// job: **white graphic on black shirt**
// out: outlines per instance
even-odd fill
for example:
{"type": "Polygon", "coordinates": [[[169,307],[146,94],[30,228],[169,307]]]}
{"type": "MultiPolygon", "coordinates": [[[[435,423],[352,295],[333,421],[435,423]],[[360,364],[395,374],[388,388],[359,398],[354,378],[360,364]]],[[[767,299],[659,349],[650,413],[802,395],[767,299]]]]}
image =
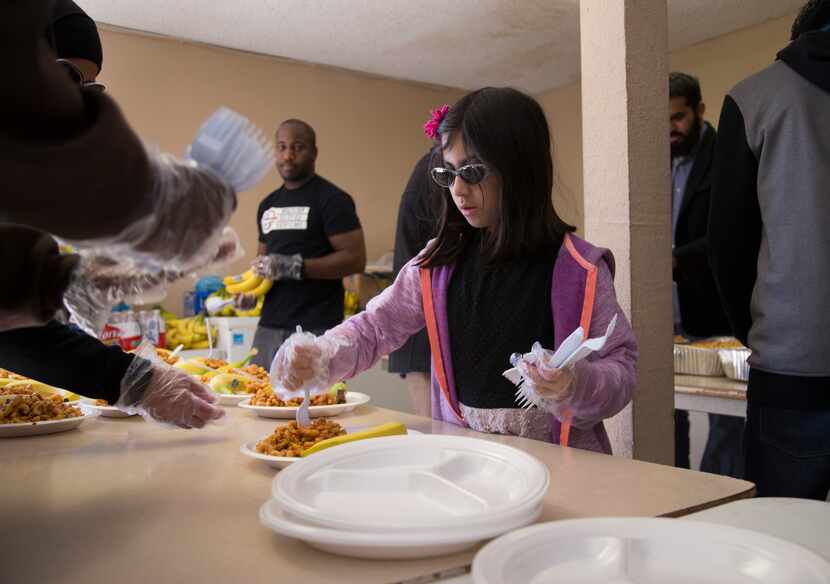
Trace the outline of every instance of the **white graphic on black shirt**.
{"type": "Polygon", "coordinates": [[[263,234],[267,234],[272,231],[283,230],[306,230],[308,225],[308,219],[310,207],[304,206],[302,207],[272,207],[264,212],[261,221],[261,226],[263,234]]]}

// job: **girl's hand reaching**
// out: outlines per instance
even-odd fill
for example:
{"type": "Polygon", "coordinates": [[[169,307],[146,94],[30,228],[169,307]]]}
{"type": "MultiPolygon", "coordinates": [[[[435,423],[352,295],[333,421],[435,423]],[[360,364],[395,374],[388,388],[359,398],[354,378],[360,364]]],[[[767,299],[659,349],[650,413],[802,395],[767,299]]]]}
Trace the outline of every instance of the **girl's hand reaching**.
{"type": "Polygon", "coordinates": [[[336,353],[341,343],[338,339],[325,335],[318,337],[311,333],[305,332],[298,326],[298,331],[290,336],[277,352],[271,365],[270,376],[274,391],[284,399],[302,396],[305,388],[313,390],[326,391],[331,384],[329,377],[329,362],[336,353]]]}
{"type": "Polygon", "coordinates": [[[322,352],[315,344],[296,344],[292,350],[281,347],[276,356],[272,368],[272,379],[276,378],[279,384],[292,391],[300,391],[315,375],[315,370],[319,370],[319,362],[322,352]]]}

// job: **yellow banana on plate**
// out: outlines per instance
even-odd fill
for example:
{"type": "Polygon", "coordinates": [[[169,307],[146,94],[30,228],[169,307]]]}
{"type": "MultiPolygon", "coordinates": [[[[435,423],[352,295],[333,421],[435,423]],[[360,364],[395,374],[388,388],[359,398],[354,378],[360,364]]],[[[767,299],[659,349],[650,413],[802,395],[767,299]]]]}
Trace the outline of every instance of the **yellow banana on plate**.
{"type": "Polygon", "coordinates": [[[390,422],[361,431],[331,438],[321,441],[302,451],[301,457],[305,457],[325,449],[335,446],[355,441],[381,437],[407,434],[407,429],[403,424],[396,422],[390,422]]]}

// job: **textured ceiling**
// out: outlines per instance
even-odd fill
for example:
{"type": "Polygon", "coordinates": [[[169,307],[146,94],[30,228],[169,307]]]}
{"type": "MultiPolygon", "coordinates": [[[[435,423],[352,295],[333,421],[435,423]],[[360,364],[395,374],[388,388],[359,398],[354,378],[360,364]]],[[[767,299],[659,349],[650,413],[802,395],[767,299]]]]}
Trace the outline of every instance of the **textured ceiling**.
{"type": "MultiPolygon", "coordinates": [[[[490,85],[512,85],[536,93],[576,81],[579,76],[578,0],[335,0],[76,0],[98,22],[190,40],[313,63],[335,66],[390,77],[469,89],[490,85]]],[[[668,0],[670,49],[677,49],[794,12],[805,0],[668,0]]]]}

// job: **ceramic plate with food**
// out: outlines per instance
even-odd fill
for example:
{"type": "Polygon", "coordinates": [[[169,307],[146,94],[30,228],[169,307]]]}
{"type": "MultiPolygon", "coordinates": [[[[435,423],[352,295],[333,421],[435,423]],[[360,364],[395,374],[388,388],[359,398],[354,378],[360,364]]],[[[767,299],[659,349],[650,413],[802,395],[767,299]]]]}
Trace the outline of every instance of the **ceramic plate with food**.
{"type": "MultiPolygon", "coordinates": [[[[364,434],[372,434],[363,439],[388,435],[384,428],[393,424],[371,427],[364,426],[358,427],[343,427],[333,420],[317,419],[307,428],[301,428],[293,421],[286,425],[278,426],[274,432],[257,440],[245,443],[240,448],[241,453],[254,459],[259,460],[274,468],[283,468],[301,459],[301,452],[326,440],[337,437],[352,437],[364,434]]],[[[421,433],[414,430],[403,428],[406,433],[412,435],[421,433]]]]}
{"type": "MultiPolygon", "coordinates": [[[[331,417],[352,411],[359,406],[370,402],[370,396],[362,392],[345,392],[342,403],[327,403],[316,405],[312,398],[312,404],[309,408],[309,413],[312,418],[321,417],[331,417]]],[[[239,407],[250,410],[262,417],[269,418],[291,419],[295,418],[298,405],[271,406],[251,404],[252,399],[248,399],[240,403],[239,407]]]]}
{"type": "Polygon", "coordinates": [[[50,398],[35,393],[27,395],[7,395],[0,397],[0,437],[15,437],[54,433],[69,430],[77,427],[87,419],[94,416],[94,414],[82,412],[78,407],[65,403],[54,397],[50,398]]]}

